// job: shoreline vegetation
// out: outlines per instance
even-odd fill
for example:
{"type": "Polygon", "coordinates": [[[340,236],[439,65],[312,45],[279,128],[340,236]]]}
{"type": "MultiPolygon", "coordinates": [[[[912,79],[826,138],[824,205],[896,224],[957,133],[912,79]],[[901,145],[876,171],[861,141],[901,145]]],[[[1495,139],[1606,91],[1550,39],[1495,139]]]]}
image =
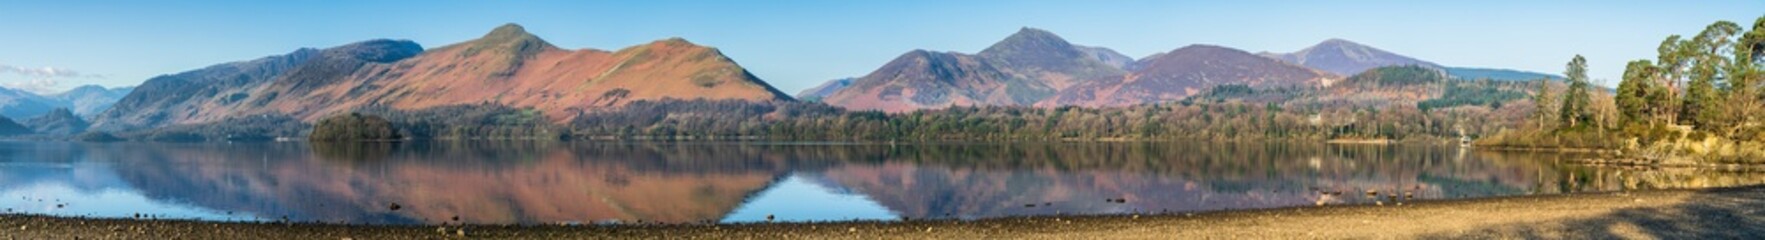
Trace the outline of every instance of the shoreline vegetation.
{"type": "Polygon", "coordinates": [[[1589,97],[1585,61],[1578,55],[1567,65],[1567,88],[1558,90],[1548,83],[1539,84],[1532,100],[1546,104],[1533,113],[1524,128],[1503,131],[1475,143],[1480,147],[1503,149],[1552,149],[1572,151],[1593,150],[1612,153],[1617,159],[1600,161],[1669,166],[1699,166],[1732,164],[1765,165],[1765,89],[1765,43],[1765,17],[1761,17],[1747,30],[1734,22],[1718,21],[1692,37],[1669,36],[1660,43],[1656,61],[1638,60],[1628,63],[1622,80],[1610,99],[1589,97]]]}
{"type": "Polygon", "coordinates": [[[245,222],[212,222],[183,220],[99,219],[8,214],[0,215],[0,228],[13,237],[103,239],[167,238],[380,239],[483,238],[507,239],[552,238],[621,239],[642,238],[864,239],[880,237],[939,239],[1007,238],[1018,239],[1126,238],[1492,238],[1695,238],[1744,239],[1765,237],[1765,215],[1758,211],[1765,207],[1765,186],[1690,190],[1667,190],[1525,196],[1454,200],[1429,200],[1377,205],[1340,205],[1191,213],[1013,217],[972,220],[927,220],[711,224],[511,225],[373,226],[323,223],[245,222]]]}

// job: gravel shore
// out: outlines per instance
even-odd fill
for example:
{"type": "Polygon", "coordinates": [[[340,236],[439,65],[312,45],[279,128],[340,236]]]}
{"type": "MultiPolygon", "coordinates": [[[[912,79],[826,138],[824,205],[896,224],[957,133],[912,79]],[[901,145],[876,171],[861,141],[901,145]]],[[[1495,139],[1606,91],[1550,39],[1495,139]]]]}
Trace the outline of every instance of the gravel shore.
{"type": "Polygon", "coordinates": [[[1377,205],[1309,207],[1162,215],[1053,216],[962,221],[944,220],[922,221],[691,225],[549,226],[372,226],[309,224],[253,223],[112,219],[87,219],[23,215],[0,215],[0,239],[445,239],[449,238],[548,239],[895,239],[1168,239],[1365,238],[1570,238],[1765,239],[1765,186],[1735,188],[1579,194],[1417,202],[1377,205]]]}

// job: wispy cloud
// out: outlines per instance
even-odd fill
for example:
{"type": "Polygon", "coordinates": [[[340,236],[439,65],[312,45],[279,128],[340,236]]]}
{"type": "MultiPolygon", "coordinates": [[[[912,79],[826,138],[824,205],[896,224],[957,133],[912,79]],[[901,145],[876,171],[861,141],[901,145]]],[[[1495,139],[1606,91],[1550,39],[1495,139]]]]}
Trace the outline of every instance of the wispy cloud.
{"type": "Polygon", "coordinates": [[[104,75],[88,74],[73,70],[64,68],[46,67],[39,67],[35,68],[15,66],[4,64],[0,64],[0,73],[8,73],[21,75],[36,78],[104,78],[104,75]]]}
{"type": "Polygon", "coordinates": [[[10,81],[0,82],[0,87],[4,87],[26,91],[39,94],[48,94],[60,91],[57,87],[61,82],[50,78],[32,78],[32,79],[20,81],[10,81]]]}
{"type": "Polygon", "coordinates": [[[73,79],[77,78],[96,79],[101,79],[106,77],[104,75],[90,74],[65,68],[47,67],[23,67],[4,64],[0,64],[0,75],[17,75],[22,76],[26,79],[0,81],[0,87],[10,88],[32,92],[40,94],[46,94],[61,91],[58,87],[62,84],[63,79],[73,79]]]}

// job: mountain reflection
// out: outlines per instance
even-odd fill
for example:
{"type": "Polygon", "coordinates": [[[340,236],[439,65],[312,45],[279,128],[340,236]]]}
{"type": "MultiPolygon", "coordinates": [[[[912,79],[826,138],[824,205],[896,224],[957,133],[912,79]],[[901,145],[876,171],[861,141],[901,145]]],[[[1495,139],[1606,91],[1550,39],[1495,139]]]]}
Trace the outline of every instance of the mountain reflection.
{"type": "MultiPolygon", "coordinates": [[[[655,222],[696,222],[720,220],[790,175],[840,195],[858,195],[903,218],[978,218],[1003,216],[1216,210],[1311,205],[1319,201],[1319,191],[1345,193],[1327,203],[1371,203],[1360,191],[1409,192],[1418,198],[1431,199],[1634,189],[1723,186],[1760,183],[1758,175],[1697,170],[1628,170],[1559,164],[1574,155],[1482,152],[1435,146],[1351,146],[1269,143],[1059,143],[1037,144],[913,144],[623,143],[521,141],[466,141],[356,144],[128,144],[0,143],[0,193],[42,194],[14,191],[48,182],[79,189],[124,189],[170,205],[236,213],[259,219],[385,224],[427,224],[462,223],[655,222]]],[[[814,200],[805,198],[799,207],[761,214],[827,216],[814,200]]]]}

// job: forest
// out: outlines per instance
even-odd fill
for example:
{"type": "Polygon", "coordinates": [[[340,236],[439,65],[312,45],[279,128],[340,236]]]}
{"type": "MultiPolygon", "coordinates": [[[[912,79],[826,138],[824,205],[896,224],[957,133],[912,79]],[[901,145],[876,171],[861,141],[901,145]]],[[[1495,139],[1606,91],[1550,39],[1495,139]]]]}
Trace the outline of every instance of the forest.
{"type": "Polygon", "coordinates": [[[1578,55],[1568,63],[1565,73],[1567,88],[1555,89],[1547,81],[1538,84],[1540,90],[1531,98],[1547,104],[1533,113],[1524,127],[1503,132],[1478,143],[1483,146],[1548,149],[1557,148],[1578,148],[1629,151],[1635,157],[1660,161],[1716,162],[1758,161],[1765,158],[1765,126],[1760,119],[1765,112],[1765,65],[1759,62],[1765,58],[1765,17],[1761,17],[1748,28],[1726,20],[1713,23],[1697,34],[1688,38],[1680,35],[1667,36],[1658,47],[1656,60],[1642,59],[1629,62],[1612,99],[1591,98],[1584,59],[1578,55]],[[1614,105],[1612,111],[1602,111],[1593,106],[1614,105]]]}

